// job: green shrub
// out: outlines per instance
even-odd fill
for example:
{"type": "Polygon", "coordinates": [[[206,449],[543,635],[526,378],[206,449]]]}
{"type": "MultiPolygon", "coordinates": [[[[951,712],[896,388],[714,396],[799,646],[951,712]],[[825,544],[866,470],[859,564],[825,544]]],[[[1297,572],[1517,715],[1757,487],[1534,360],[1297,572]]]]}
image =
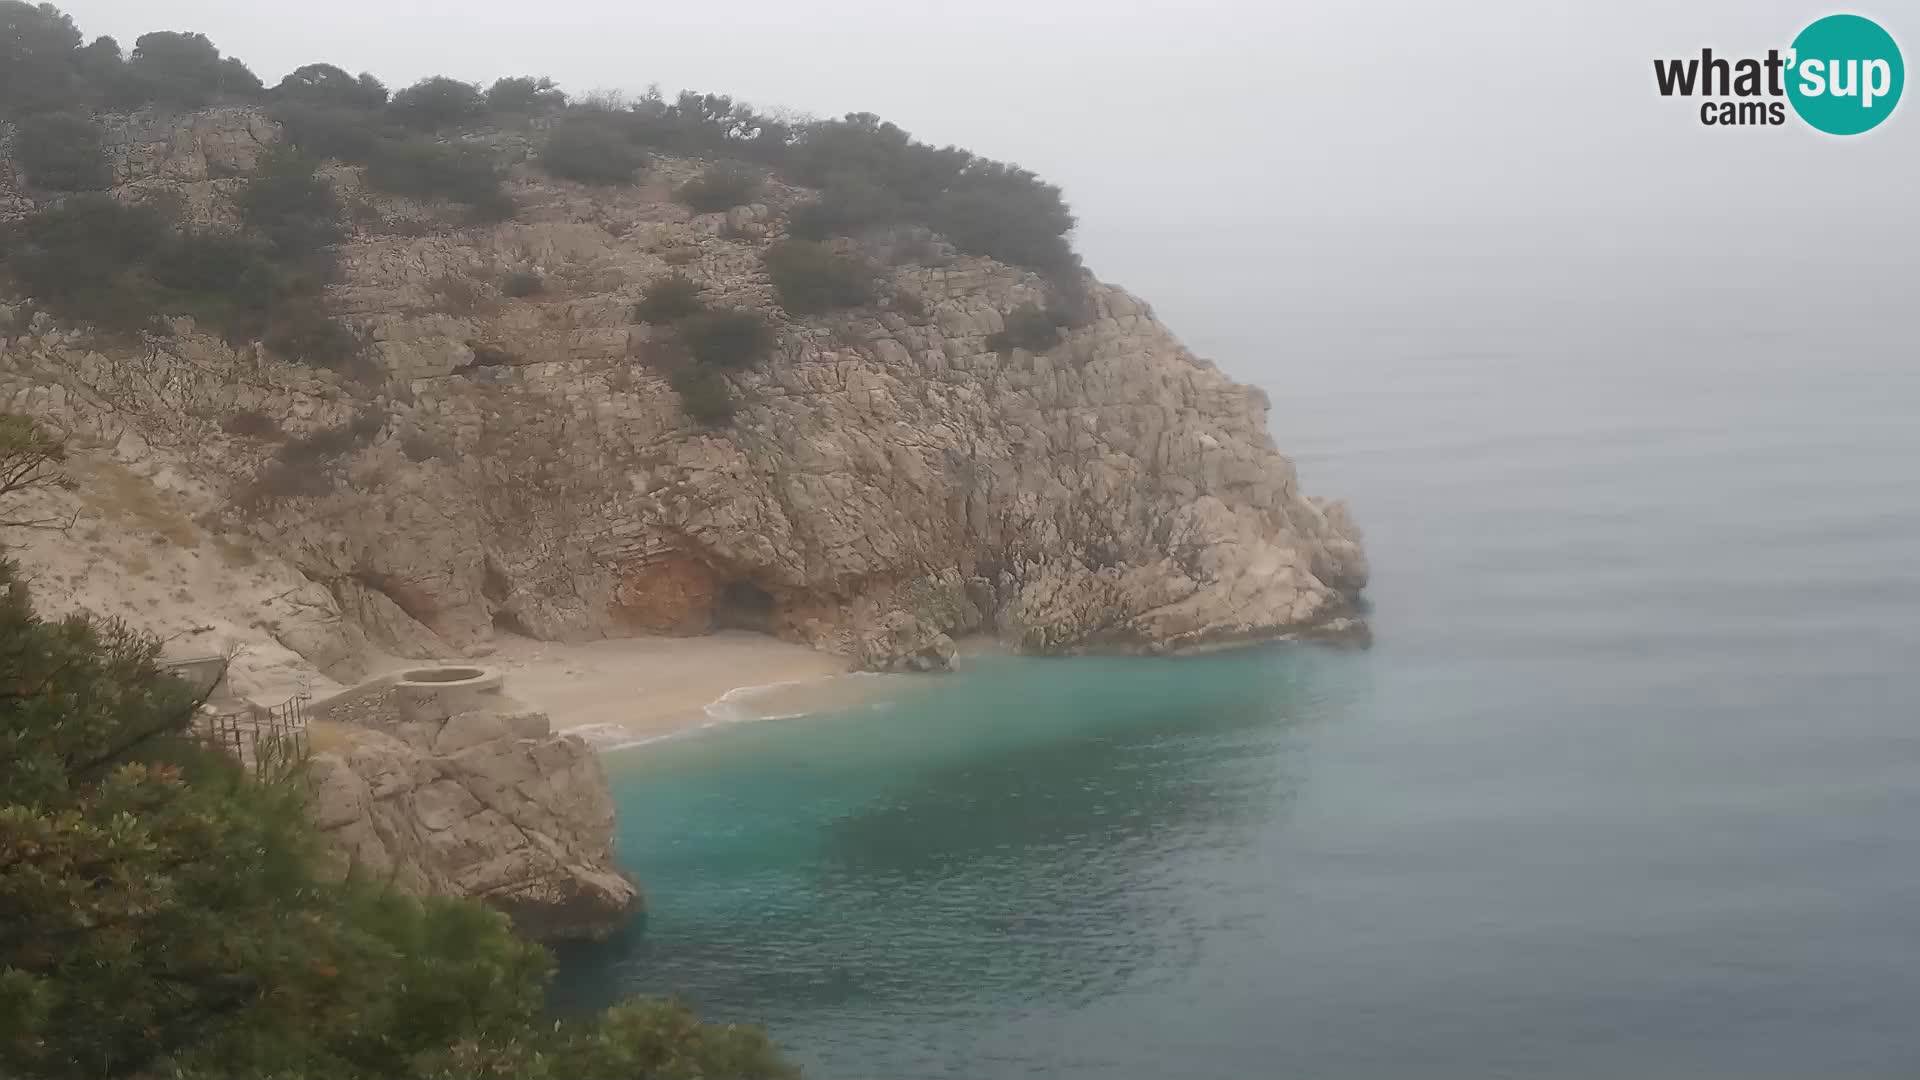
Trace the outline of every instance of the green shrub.
{"type": "Polygon", "coordinates": [[[517,271],[507,275],[502,284],[501,291],[509,297],[521,298],[541,294],[545,289],[545,280],[539,273],[530,271],[517,271]]]}
{"type": "Polygon", "coordinates": [[[733,418],[736,408],[730,383],[720,371],[711,367],[689,364],[676,368],[669,377],[670,385],[681,396],[683,409],[690,418],[703,426],[712,427],[724,426],[733,418]]]}
{"type": "Polygon", "coordinates": [[[48,113],[29,117],[18,124],[14,139],[13,154],[26,169],[30,180],[37,186],[63,191],[97,191],[108,187],[111,179],[106,156],[100,144],[98,129],[89,117],[76,113],[48,113]]]}
{"type": "Polygon", "coordinates": [[[0,115],[26,116],[37,112],[74,107],[85,88],[79,82],[76,62],[83,37],[71,18],[51,5],[35,5],[14,0],[0,1],[0,115]]]}
{"type": "Polygon", "coordinates": [[[1001,262],[1028,267],[1057,278],[1071,277],[1079,265],[1066,236],[1075,223],[1056,187],[1040,183],[1032,173],[995,162],[976,161],[933,205],[929,222],[962,251],[987,256],[1001,262]]]}
{"type": "Polygon", "coordinates": [[[361,340],[347,327],[330,316],[318,298],[310,298],[302,302],[282,305],[275,313],[262,341],[267,348],[284,359],[305,363],[353,374],[365,374],[367,368],[361,340]]]}
{"type": "Polygon", "coordinates": [[[131,332],[151,323],[153,290],[138,271],[170,238],[166,218],[150,206],[124,205],[105,195],[77,195],[31,216],[11,229],[4,267],[17,292],[33,298],[37,305],[68,324],[90,324],[111,332],[131,332]]]}
{"type": "Polygon", "coordinates": [[[852,114],[841,120],[809,125],[792,147],[783,169],[791,180],[821,189],[821,199],[796,209],[789,218],[792,236],[815,239],[872,225],[917,221],[943,233],[962,251],[1032,268],[1062,281],[1073,276],[1079,266],[1067,238],[1075,222],[1057,187],[1042,182],[1031,172],[951,147],[937,148],[912,140],[905,131],[870,114],[852,114]]]}
{"type": "Polygon", "coordinates": [[[911,319],[924,319],[929,313],[925,300],[916,293],[903,289],[895,291],[892,301],[894,309],[911,319]]]}
{"type": "Polygon", "coordinates": [[[479,148],[409,141],[383,144],[368,166],[366,176],[369,185],[380,191],[422,199],[443,198],[476,206],[494,204],[505,195],[498,172],[487,153],[479,148]]]}
{"type": "Polygon", "coordinates": [[[700,298],[701,286],[691,278],[679,273],[672,273],[656,278],[648,284],[640,301],[634,306],[633,316],[640,321],[658,325],[665,325],[698,313],[705,308],[700,298]]]}
{"type": "Polygon", "coordinates": [[[1036,304],[1028,303],[1005,315],[1005,329],[987,337],[986,345],[989,349],[1002,352],[1020,348],[1035,352],[1045,352],[1060,343],[1061,335],[1054,318],[1036,304]]]}
{"type": "Polygon", "coordinates": [[[372,161],[389,138],[397,134],[380,112],[328,104],[294,101],[275,106],[273,115],[283,126],[287,142],[312,157],[362,164],[372,161]]]}
{"type": "Polygon", "coordinates": [[[339,222],[341,205],[329,181],[314,174],[314,160],[285,149],[268,156],[259,176],[249,181],[236,200],[246,225],[269,241],[276,259],[291,262],[307,260],[326,247],[339,241],[343,235],[339,222]]]}
{"type": "Polygon", "coordinates": [[[736,308],[716,311],[703,311],[683,319],[677,326],[681,339],[696,361],[719,368],[736,369],[749,367],[764,358],[771,350],[775,341],[774,332],[761,317],[751,311],[736,308]]]}
{"type": "Polygon", "coordinates": [[[764,181],[761,173],[750,166],[737,162],[721,162],[708,167],[700,176],[681,185],[675,192],[675,197],[699,213],[719,212],[752,202],[759,195],[764,181]]]}
{"type": "MultiPolygon", "coordinates": [[[[160,643],[114,623],[40,618],[13,564],[0,562],[0,682],[33,689],[5,703],[0,776],[0,908],[8,917],[0,948],[6,1039],[0,1042],[0,1073],[16,1077],[323,1077],[333,1080],[470,1077],[704,1077],[713,1080],[785,1080],[793,1076],[761,1033],[736,1025],[705,1027],[679,1006],[633,1001],[589,1017],[557,1021],[543,1009],[550,954],[512,934],[506,918],[470,900],[412,898],[372,875],[339,879],[325,864],[322,839],[307,818],[302,762],[267,754],[249,770],[196,735],[192,690],[156,667],[160,643]]],[[[330,487],[330,473],[316,466],[307,484],[330,487]]]]}
{"type": "Polygon", "coordinates": [[[265,246],[242,235],[203,230],[186,230],[170,238],[147,262],[146,271],[156,288],[147,304],[158,315],[193,315],[198,322],[223,330],[229,340],[237,343],[255,338],[265,331],[271,314],[289,291],[279,270],[268,260],[265,246]]]}
{"type": "Polygon", "coordinates": [[[442,76],[434,76],[422,80],[394,94],[388,111],[401,123],[418,130],[431,132],[473,121],[484,112],[484,101],[478,86],[442,76]]]}
{"type": "Polygon", "coordinates": [[[485,108],[496,113],[535,113],[565,107],[568,95],[558,89],[552,78],[544,77],[516,77],[502,78],[495,81],[485,94],[485,108]]]}
{"type": "Polygon", "coordinates": [[[788,124],[757,113],[748,105],[726,96],[683,91],[669,104],[655,90],[627,108],[629,124],[640,142],[686,157],[733,158],[775,163],[785,157],[794,132],[788,124]]]}
{"type": "Polygon", "coordinates": [[[340,68],[330,64],[314,63],[296,68],[275,87],[274,96],[282,101],[321,106],[360,110],[378,109],[387,103],[388,89],[369,73],[363,73],[356,78],[340,68]]]}
{"type": "Polygon", "coordinates": [[[790,234],[799,239],[823,240],[831,236],[848,234],[867,227],[915,220],[924,216],[913,209],[898,195],[869,176],[843,172],[832,175],[818,199],[794,207],[788,214],[790,234]]]}
{"type": "Polygon", "coordinates": [[[862,307],[873,303],[876,272],[867,261],[852,255],[836,252],[824,244],[791,240],[772,245],[765,253],[764,264],[783,306],[792,315],[820,314],[837,308],[862,307]]]}
{"type": "Polygon", "coordinates": [[[467,208],[466,223],[477,225],[488,225],[510,220],[516,216],[518,206],[503,184],[495,184],[492,188],[466,201],[467,208]]]}
{"type": "Polygon", "coordinates": [[[120,83],[110,92],[115,104],[127,107],[153,102],[184,108],[200,108],[220,98],[255,98],[264,90],[261,81],[237,58],[225,58],[204,34],[163,31],[140,35],[128,59],[120,83]]]}
{"type": "Polygon", "coordinates": [[[540,153],[540,164],[553,176],[589,184],[622,185],[633,183],[636,172],[647,164],[647,154],[616,126],[588,119],[575,119],[556,125],[540,153]]]}

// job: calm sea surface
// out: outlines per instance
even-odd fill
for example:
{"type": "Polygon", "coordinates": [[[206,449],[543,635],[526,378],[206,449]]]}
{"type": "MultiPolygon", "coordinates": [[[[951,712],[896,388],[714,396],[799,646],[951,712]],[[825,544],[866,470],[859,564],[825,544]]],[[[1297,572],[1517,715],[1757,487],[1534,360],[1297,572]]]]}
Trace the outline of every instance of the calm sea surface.
{"type": "Polygon", "coordinates": [[[568,1009],[630,992],[678,993],[712,1016],[763,1022],[815,1078],[871,1078],[1772,1078],[1920,1076],[1920,304],[1913,256],[1791,265],[1756,248],[1705,262],[1629,250],[1462,256],[1443,245],[1221,266],[1169,235],[1110,238],[1102,272],[1146,294],[1197,349],[1273,394],[1272,429],[1312,492],[1348,497],[1368,534],[1376,647],[1362,653],[1279,645],[1185,660],[989,658],[854,712],[736,725],[609,759],[621,808],[620,860],[648,885],[653,910],[621,944],[569,955],[557,998],[568,1009]]]}

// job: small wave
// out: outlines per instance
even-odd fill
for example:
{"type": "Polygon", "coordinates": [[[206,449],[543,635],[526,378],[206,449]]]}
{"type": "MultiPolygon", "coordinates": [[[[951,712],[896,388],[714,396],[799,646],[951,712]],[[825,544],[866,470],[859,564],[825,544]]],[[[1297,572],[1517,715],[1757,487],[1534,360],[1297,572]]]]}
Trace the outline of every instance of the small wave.
{"type": "Polygon", "coordinates": [[[640,735],[617,723],[593,723],[564,729],[563,734],[578,735],[600,753],[610,753],[689,736],[724,726],[765,721],[795,719],[820,713],[856,709],[872,710],[886,707],[891,699],[884,697],[874,700],[882,688],[895,680],[913,678],[909,676],[858,672],[736,687],[703,707],[705,721],[669,731],[640,735]]]}

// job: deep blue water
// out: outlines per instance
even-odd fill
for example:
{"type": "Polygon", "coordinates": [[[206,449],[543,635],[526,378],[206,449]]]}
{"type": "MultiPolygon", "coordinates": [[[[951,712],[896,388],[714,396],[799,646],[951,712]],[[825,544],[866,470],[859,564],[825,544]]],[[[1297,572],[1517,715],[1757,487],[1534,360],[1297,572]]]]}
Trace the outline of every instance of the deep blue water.
{"type": "Polygon", "coordinates": [[[653,911],[619,946],[569,958],[560,1000],[571,1007],[623,992],[678,992],[713,1016],[764,1022],[813,1076],[829,1078],[1768,1078],[1920,1076],[1920,332],[1912,254],[1832,270],[1812,292],[1786,275],[1601,253],[1587,259],[1325,257],[1258,275],[1192,276],[1193,255],[1150,236],[1119,249],[1162,253],[1100,268],[1150,297],[1197,348],[1273,394],[1273,432],[1314,492],[1348,496],[1368,533],[1376,646],[1364,653],[1281,645],[1188,659],[991,659],[911,686],[877,709],[735,726],[610,759],[621,809],[621,860],[648,885],[653,911]]]}

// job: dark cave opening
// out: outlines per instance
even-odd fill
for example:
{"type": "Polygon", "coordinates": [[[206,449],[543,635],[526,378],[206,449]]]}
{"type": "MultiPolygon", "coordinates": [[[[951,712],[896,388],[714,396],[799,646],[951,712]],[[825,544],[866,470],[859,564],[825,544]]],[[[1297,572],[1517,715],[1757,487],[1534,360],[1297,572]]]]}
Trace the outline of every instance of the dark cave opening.
{"type": "Polygon", "coordinates": [[[770,593],[751,582],[734,581],[723,583],[715,596],[713,622],[714,629],[741,629],[770,634],[776,633],[776,601],[770,593]]]}

